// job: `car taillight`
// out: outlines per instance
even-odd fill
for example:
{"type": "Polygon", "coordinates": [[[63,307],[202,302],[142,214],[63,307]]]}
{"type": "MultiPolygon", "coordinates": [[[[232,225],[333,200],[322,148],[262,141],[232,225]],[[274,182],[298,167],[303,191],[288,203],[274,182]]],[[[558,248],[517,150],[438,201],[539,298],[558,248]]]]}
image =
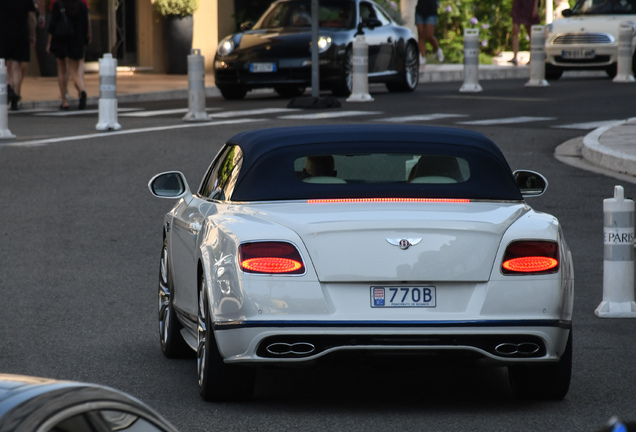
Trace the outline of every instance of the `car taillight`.
{"type": "Polygon", "coordinates": [[[305,267],[299,252],[294,245],[284,242],[258,242],[254,243],[247,243],[239,245],[239,260],[240,266],[243,271],[251,273],[272,274],[303,274],[305,271],[305,267]]]}
{"type": "Polygon", "coordinates": [[[558,271],[559,267],[559,251],[558,244],[554,242],[544,241],[518,241],[510,244],[507,248],[504,257],[501,270],[503,274],[525,274],[554,273],[558,271]]]}

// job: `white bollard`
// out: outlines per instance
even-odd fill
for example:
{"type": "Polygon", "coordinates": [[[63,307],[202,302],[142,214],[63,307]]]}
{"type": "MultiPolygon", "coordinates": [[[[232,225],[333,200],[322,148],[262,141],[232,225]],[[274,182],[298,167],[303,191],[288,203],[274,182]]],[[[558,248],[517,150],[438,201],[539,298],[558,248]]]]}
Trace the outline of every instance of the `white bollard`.
{"type": "Polygon", "coordinates": [[[603,287],[603,300],[594,312],[598,317],[619,318],[636,317],[636,304],[634,300],[634,242],[635,204],[633,200],[624,198],[624,191],[622,186],[615,186],[614,197],[603,201],[604,219],[604,264],[603,287]]]}
{"type": "Polygon", "coordinates": [[[6,65],[5,60],[0,58],[0,139],[15,138],[15,135],[11,134],[10,130],[8,128],[8,104],[7,95],[8,97],[7,88],[8,78],[6,65]]]}
{"type": "Polygon", "coordinates": [[[478,80],[479,68],[479,30],[475,29],[464,29],[464,81],[462,87],[460,88],[460,92],[481,92],[482,88],[479,84],[478,80]]]}
{"type": "Polygon", "coordinates": [[[121,125],[117,121],[118,104],[117,99],[117,86],[116,82],[117,74],[117,59],[113,58],[111,53],[106,53],[99,61],[99,68],[100,90],[98,122],[96,126],[96,130],[117,130],[121,129],[121,125]]]}
{"type": "Polygon", "coordinates": [[[368,44],[364,36],[358,34],[353,43],[352,56],[352,94],[345,100],[348,102],[369,102],[374,100],[368,92],[368,44]]]}
{"type": "Polygon", "coordinates": [[[545,78],[545,62],[546,58],[545,49],[545,26],[537,25],[533,25],[531,28],[531,46],[530,69],[530,80],[524,85],[528,87],[542,87],[549,86],[549,84],[545,78]]]}
{"type": "Polygon", "coordinates": [[[636,81],[635,80],[632,69],[632,40],[634,32],[634,23],[626,21],[620,23],[619,32],[618,49],[617,70],[617,74],[613,80],[613,82],[627,83],[636,81]]]}
{"type": "Polygon", "coordinates": [[[208,121],[210,118],[206,111],[205,88],[205,79],[204,58],[201,54],[201,49],[193,49],[187,59],[188,63],[188,86],[189,90],[188,107],[188,112],[183,119],[185,121],[208,121]]]}

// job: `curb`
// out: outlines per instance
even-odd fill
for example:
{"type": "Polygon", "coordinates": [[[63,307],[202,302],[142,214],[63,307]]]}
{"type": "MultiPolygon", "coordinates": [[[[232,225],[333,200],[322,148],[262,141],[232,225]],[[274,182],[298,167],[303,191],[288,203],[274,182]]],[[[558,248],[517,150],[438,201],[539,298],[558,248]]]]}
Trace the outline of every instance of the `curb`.
{"type": "Polygon", "coordinates": [[[636,153],[632,154],[621,151],[618,148],[626,148],[632,145],[627,140],[623,139],[625,126],[632,122],[636,121],[636,117],[620,121],[598,128],[584,136],[581,151],[582,156],[585,160],[594,165],[617,173],[636,176],[636,153]]]}

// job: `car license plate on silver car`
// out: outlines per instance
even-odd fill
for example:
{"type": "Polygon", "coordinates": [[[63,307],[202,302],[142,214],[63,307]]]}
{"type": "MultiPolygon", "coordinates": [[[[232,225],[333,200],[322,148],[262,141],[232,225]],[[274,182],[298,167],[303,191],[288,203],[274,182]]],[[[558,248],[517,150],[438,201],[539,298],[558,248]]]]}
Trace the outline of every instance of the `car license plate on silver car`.
{"type": "Polygon", "coordinates": [[[271,62],[269,63],[251,63],[250,66],[250,72],[255,73],[261,73],[276,72],[276,63],[271,62]]]}
{"type": "Polygon", "coordinates": [[[411,286],[407,287],[377,286],[372,286],[370,291],[371,297],[371,307],[376,308],[399,307],[427,307],[432,308],[436,307],[436,287],[432,286],[411,286]]]}
{"type": "Polygon", "coordinates": [[[595,49],[578,49],[576,50],[562,50],[561,56],[564,59],[574,60],[579,59],[591,59],[595,58],[595,49]]]}

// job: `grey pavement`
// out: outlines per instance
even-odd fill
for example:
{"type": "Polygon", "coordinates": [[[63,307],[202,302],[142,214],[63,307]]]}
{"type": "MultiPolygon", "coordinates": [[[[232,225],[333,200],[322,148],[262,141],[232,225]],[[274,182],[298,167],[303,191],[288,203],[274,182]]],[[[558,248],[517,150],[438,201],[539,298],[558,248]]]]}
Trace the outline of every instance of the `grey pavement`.
{"type": "MultiPolygon", "coordinates": [[[[636,123],[636,116],[597,128],[583,137],[571,140],[558,147],[555,152],[555,157],[565,163],[588,170],[603,173],[636,184],[636,123]]],[[[117,75],[117,95],[119,103],[188,99],[188,75],[155,74],[124,67],[119,67],[117,75]]],[[[59,91],[56,77],[26,77],[22,89],[23,99],[21,103],[21,109],[54,108],[59,105],[59,91]]],[[[420,80],[421,86],[433,82],[464,82],[464,67],[460,64],[428,64],[420,70],[420,80]]],[[[500,59],[492,65],[479,65],[478,80],[513,79],[529,79],[530,73],[528,65],[513,66],[504,60],[500,59]]],[[[89,104],[97,105],[99,97],[99,73],[86,73],[85,82],[89,104]]],[[[222,97],[210,73],[205,75],[205,89],[206,97],[222,97]]]]}

